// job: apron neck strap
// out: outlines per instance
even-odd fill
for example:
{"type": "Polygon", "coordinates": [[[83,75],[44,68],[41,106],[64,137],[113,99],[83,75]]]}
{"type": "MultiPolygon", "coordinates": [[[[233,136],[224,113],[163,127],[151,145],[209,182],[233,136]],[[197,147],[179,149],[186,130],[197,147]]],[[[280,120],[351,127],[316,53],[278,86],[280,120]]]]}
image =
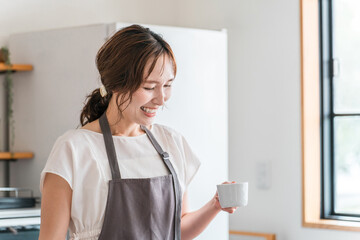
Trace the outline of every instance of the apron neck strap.
{"type": "Polygon", "coordinates": [[[110,128],[106,115],[106,111],[105,111],[99,120],[100,126],[103,133],[104,140],[109,163],[111,169],[112,179],[121,179],[116,153],[114,145],[110,128]]]}
{"type": "Polygon", "coordinates": [[[140,126],[143,131],[145,131],[152,144],[156,150],[165,162],[166,159],[169,159],[169,154],[163,150],[151,132],[144,126],[142,125],[140,126]]]}

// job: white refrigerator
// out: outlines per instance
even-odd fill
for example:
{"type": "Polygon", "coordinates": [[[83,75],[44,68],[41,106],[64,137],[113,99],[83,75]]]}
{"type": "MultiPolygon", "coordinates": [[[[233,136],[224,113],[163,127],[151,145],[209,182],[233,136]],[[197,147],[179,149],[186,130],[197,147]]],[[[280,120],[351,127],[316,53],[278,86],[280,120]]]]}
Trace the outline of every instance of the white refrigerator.
{"type": "MultiPolygon", "coordinates": [[[[80,113],[86,96],[95,88],[100,86],[99,76],[95,65],[95,54],[108,37],[121,28],[131,24],[125,23],[109,23],[42,31],[14,34],[10,36],[9,45],[13,63],[28,63],[34,65],[34,71],[27,73],[14,74],[14,89],[15,151],[34,151],[35,157],[31,160],[21,160],[11,163],[11,186],[29,188],[35,190],[35,195],[40,196],[39,187],[39,176],[56,138],[68,130],[79,126],[80,113]]],[[[160,33],[173,49],[178,65],[178,72],[174,83],[172,96],[164,110],[159,113],[156,122],[170,126],[183,134],[202,163],[201,168],[188,189],[190,206],[191,210],[196,210],[209,201],[216,192],[216,185],[228,179],[228,136],[227,37],[226,29],[220,31],[149,25],[144,24],[156,33],[160,33]]],[[[228,213],[220,213],[202,234],[196,239],[211,240],[228,240],[228,213]]]]}

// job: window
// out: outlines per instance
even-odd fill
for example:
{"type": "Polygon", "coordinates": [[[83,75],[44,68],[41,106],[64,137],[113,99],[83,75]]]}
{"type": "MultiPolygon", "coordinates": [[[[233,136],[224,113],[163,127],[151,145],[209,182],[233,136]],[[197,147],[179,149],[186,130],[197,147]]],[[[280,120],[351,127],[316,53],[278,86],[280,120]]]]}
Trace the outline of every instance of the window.
{"type": "Polygon", "coordinates": [[[322,218],[345,220],[360,221],[360,27],[360,0],[320,0],[320,49],[321,111],[321,147],[322,169],[322,203],[321,214],[322,218]]]}
{"type": "Polygon", "coordinates": [[[302,192],[303,226],[308,227],[360,231],[360,211],[359,207],[360,185],[359,177],[360,159],[360,75],[360,49],[359,24],[360,0],[301,0],[301,64],[302,154],[302,192]]]}

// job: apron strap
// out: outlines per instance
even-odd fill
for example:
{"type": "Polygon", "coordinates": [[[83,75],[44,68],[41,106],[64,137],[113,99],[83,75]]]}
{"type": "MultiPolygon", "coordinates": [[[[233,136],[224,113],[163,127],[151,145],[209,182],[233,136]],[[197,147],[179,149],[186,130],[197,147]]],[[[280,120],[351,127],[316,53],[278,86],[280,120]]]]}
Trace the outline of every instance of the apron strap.
{"type": "Polygon", "coordinates": [[[121,179],[116,153],[114,144],[109,124],[106,115],[106,111],[105,111],[99,120],[100,126],[103,133],[104,140],[109,163],[111,169],[112,179],[121,179]]]}
{"type": "Polygon", "coordinates": [[[181,203],[182,203],[181,199],[181,195],[180,186],[176,172],[171,163],[169,160],[169,154],[163,150],[151,132],[146,127],[141,125],[141,129],[145,131],[147,135],[154,147],[161,157],[172,175],[175,194],[175,240],[181,240],[181,228],[180,230],[181,222],[181,207],[182,209],[181,203]]]}

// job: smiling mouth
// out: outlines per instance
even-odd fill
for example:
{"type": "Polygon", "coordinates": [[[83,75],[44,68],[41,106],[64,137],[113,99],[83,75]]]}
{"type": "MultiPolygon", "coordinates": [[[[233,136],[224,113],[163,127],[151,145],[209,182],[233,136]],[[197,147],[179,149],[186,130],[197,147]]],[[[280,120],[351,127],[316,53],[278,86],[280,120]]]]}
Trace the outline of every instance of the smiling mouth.
{"type": "Polygon", "coordinates": [[[140,107],[144,112],[149,113],[151,114],[156,113],[157,109],[148,108],[144,107],[140,107]]]}

